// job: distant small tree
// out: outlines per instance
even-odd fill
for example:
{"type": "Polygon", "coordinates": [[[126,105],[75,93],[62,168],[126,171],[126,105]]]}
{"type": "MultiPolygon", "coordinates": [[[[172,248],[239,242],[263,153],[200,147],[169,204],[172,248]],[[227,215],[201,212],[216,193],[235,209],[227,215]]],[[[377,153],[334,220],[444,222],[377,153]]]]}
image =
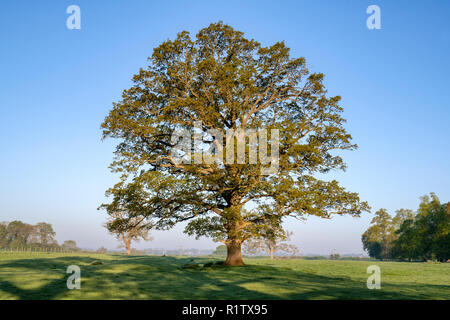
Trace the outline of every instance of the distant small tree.
{"type": "Polygon", "coordinates": [[[107,252],[107,248],[106,248],[102,246],[103,247],[101,247],[96,251],[97,253],[106,254],[107,252]]]}
{"type": "Polygon", "coordinates": [[[256,254],[262,252],[268,253],[272,260],[275,252],[282,251],[294,255],[296,255],[299,251],[296,245],[286,243],[285,241],[289,241],[292,234],[292,232],[286,231],[282,228],[281,223],[272,223],[265,228],[259,231],[259,238],[251,238],[247,240],[244,244],[244,252],[248,254],[256,254]]]}
{"type": "Polygon", "coordinates": [[[80,250],[77,246],[76,242],[73,240],[65,240],[61,246],[62,248],[63,249],[67,251],[78,251],[80,250]]]}
{"type": "Polygon", "coordinates": [[[226,245],[219,245],[221,246],[217,246],[214,252],[213,253],[213,254],[222,256],[226,256],[227,254],[227,249],[226,245]]]}
{"type": "Polygon", "coordinates": [[[131,255],[131,245],[133,241],[137,242],[141,240],[149,241],[153,239],[149,235],[150,230],[156,225],[150,220],[151,216],[147,215],[141,216],[147,209],[144,203],[142,190],[134,184],[126,184],[122,182],[107,191],[107,195],[113,195],[113,201],[109,204],[104,204],[99,207],[106,210],[109,217],[106,226],[109,232],[115,236],[118,240],[122,242],[126,250],[127,255],[131,255]]]}
{"type": "Polygon", "coordinates": [[[111,213],[109,220],[107,223],[107,228],[111,234],[115,235],[118,240],[123,242],[123,246],[125,247],[127,255],[130,255],[132,250],[131,245],[133,241],[138,242],[141,240],[148,241],[153,240],[149,235],[149,230],[147,226],[144,222],[142,218],[130,218],[127,210],[123,210],[121,211],[116,211],[115,213],[111,213]]]}
{"type": "Polygon", "coordinates": [[[339,260],[340,258],[340,254],[338,253],[332,253],[331,255],[330,253],[329,259],[332,260],[339,260]]]}

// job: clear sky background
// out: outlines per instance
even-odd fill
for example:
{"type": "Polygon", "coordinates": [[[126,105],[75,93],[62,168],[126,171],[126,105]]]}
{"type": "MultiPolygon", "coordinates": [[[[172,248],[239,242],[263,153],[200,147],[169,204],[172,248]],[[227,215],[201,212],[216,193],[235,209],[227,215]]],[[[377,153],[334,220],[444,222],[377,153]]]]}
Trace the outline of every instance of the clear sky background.
{"type": "MultiPolygon", "coordinates": [[[[434,191],[445,202],[450,201],[450,113],[449,86],[450,64],[450,1],[199,1],[60,1],[3,1],[0,8],[0,221],[21,220],[28,223],[49,222],[53,224],[59,241],[72,239],[85,248],[116,247],[118,243],[104,229],[105,214],[95,209],[105,200],[104,191],[118,180],[108,169],[116,141],[101,141],[100,125],[114,102],[119,100],[122,90],[130,87],[132,75],[145,66],[153,48],[184,29],[194,33],[213,22],[221,20],[265,45],[284,40],[294,57],[304,56],[312,71],[324,72],[329,95],[341,95],[348,129],[359,146],[358,151],[343,153],[349,170],[331,175],[370,203],[373,212],[384,207],[391,213],[398,208],[417,208],[420,196],[434,191]],[[81,7],[81,30],[68,30],[66,8],[73,3],[81,7]],[[366,9],[371,3],[381,7],[381,30],[368,30],[366,9]]],[[[305,222],[287,221],[286,227],[294,233],[293,241],[303,253],[362,253],[360,236],[369,225],[373,214],[365,214],[361,218],[339,217],[329,220],[310,218],[305,222]]],[[[154,233],[155,241],[141,244],[137,248],[213,248],[217,245],[208,239],[196,240],[182,234],[183,227],[179,226],[171,231],[154,233]]]]}

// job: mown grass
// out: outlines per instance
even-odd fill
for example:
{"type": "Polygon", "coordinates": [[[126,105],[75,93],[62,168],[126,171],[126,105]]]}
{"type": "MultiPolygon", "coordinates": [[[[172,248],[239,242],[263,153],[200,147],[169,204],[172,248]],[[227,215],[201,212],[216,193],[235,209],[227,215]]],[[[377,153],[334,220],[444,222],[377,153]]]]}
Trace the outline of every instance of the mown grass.
{"type": "Polygon", "coordinates": [[[385,262],[369,261],[291,260],[245,259],[246,266],[229,268],[214,264],[208,267],[203,266],[209,262],[218,262],[211,258],[166,257],[146,256],[51,254],[0,254],[0,299],[450,299],[450,264],[385,262]],[[367,277],[366,268],[374,263],[381,268],[381,290],[369,290],[366,285],[367,277]],[[78,265],[81,269],[81,290],[68,290],[66,285],[67,275],[66,270],[69,265],[78,265]],[[92,263],[99,260],[101,264],[92,263]]]}

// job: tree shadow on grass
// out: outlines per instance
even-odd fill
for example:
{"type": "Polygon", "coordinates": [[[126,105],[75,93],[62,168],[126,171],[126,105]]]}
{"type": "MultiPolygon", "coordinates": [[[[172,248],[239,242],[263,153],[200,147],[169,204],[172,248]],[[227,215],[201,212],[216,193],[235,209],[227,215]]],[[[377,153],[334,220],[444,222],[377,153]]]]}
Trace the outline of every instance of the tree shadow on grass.
{"type": "MultiPolygon", "coordinates": [[[[227,278],[232,279],[229,283],[232,289],[244,287],[250,289],[243,296],[239,296],[239,290],[231,290],[234,294],[228,295],[227,299],[291,299],[298,300],[321,299],[349,299],[358,300],[381,299],[385,300],[446,299],[450,299],[450,285],[444,285],[405,283],[382,283],[381,290],[368,290],[366,282],[366,275],[360,280],[348,277],[319,275],[277,266],[248,265],[244,267],[228,268],[226,274],[220,277],[221,281],[227,278]]],[[[217,280],[217,275],[210,277],[212,281],[217,280]]],[[[229,290],[224,290],[221,295],[227,294],[229,290]]]]}
{"type": "Polygon", "coordinates": [[[382,284],[382,290],[368,290],[365,281],[358,281],[345,277],[331,277],[293,270],[289,268],[274,266],[248,265],[244,267],[223,267],[205,268],[201,266],[193,270],[183,269],[182,266],[188,263],[203,263],[205,259],[146,256],[119,256],[106,259],[78,256],[25,259],[0,262],[0,268],[8,272],[0,272],[0,294],[4,292],[20,299],[199,299],[376,299],[448,299],[450,295],[450,286],[425,284],[396,284],[390,283],[382,284]],[[82,276],[82,290],[68,290],[66,284],[68,275],[66,272],[68,265],[80,265],[82,276]],[[31,283],[36,278],[46,284],[25,289],[28,279],[31,283]],[[19,282],[23,285],[18,285],[17,281],[5,279],[13,272],[16,279],[22,271],[23,276],[19,282]],[[91,265],[94,260],[102,260],[102,265],[91,265]]]}

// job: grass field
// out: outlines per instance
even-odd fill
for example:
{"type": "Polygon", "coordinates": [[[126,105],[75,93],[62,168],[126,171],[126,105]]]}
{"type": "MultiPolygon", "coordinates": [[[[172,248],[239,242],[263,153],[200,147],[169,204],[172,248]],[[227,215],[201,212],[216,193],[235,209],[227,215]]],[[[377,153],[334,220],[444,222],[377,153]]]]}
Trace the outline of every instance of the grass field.
{"type": "Polygon", "coordinates": [[[218,261],[211,258],[199,258],[144,256],[52,254],[0,254],[0,299],[450,299],[450,264],[359,261],[245,259],[247,266],[227,268],[217,265],[205,268],[204,263],[218,261]],[[369,290],[366,285],[367,277],[366,268],[374,263],[381,268],[381,290],[369,290]],[[66,284],[67,277],[66,270],[69,265],[78,265],[81,269],[81,290],[68,290],[66,284]]]}

